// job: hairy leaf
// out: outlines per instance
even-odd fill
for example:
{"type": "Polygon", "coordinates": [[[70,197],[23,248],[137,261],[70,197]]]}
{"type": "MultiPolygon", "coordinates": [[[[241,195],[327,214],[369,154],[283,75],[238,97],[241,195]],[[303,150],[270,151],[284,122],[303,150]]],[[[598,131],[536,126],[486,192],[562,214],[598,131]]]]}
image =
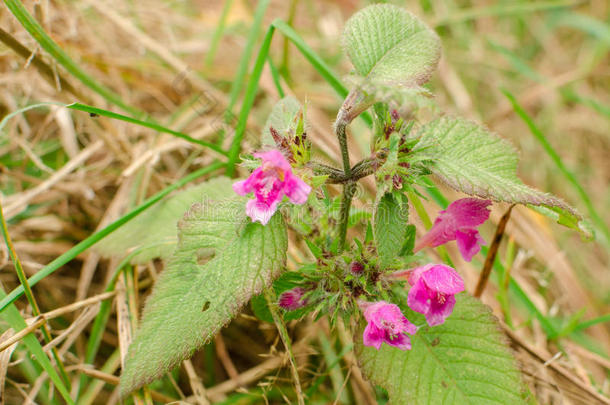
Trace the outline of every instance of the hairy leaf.
{"type": "MultiPolygon", "coordinates": [[[[206,197],[202,203],[194,204],[179,224],[179,240],[176,250],[155,285],[152,294],[146,303],[140,327],[126,357],[126,366],[121,378],[120,391],[123,396],[135,389],[158,378],[185,359],[217,333],[219,329],[229,321],[252,296],[271,284],[280,274],[285,261],[287,245],[286,227],[280,214],[276,214],[266,226],[249,222],[244,213],[244,198],[234,198],[214,201],[206,197]]],[[[227,195],[233,194],[230,188],[224,190],[227,195]]]]}
{"type": "Polygon", "coordinates": [[[173,253],[177,243],[176,224],[193,203],[200,202],[205,198],[213,200],[224,197],[231,191],[231,179],[220,177],[186,189],[175,194],[169,198],[160,202],[129,222],[95,245],[95,250],[104,256],[122,255],[128,252],[134,252],[130,260],[134,264],[144,263],[155,258],[169,258],[173,253]]]}
{"type": "MultiPolygon", "coordinates": [[[[380,385],[388,391],[391,404],[427,404],[450,405],[454,404],[487,405],[493,404],[512,405],[525,404],[523,397],[524,389],[518,369],[494,318],[487,307],[474,298],[463,293],[456,296],[457,300],[453,313],[444,324],[435,327],[423,326],[411,337],[412,349],[405,352],[384,343],[380,350],[362,345],[362,332],[356,336],[355,351],[364,374],[375,384],[380,385]]],[[[418,324],[424,319],[408,311],[404,311],[408,318],[418,324]]]]}
{"type": "Polygon", "coordinates": [[[408,205],[399,195],[395,196],[391,193],[387,193],[382,196],[377,205],[374,217],[374,235],[380,262],[383,267],[390,265],[399,254],[406,240],[407,231],[408,205]]]}
{"type": "Polygon", "coordinates": [[[294,136],[298,121],[297,116],[302,109],[301,104],[293,97],[288,96],[281,99],[274,105],[263,129],[262,138],[262,142],[263,146],[277,147],[270,132],[270,126],[282,136],[286,136],[290,133],[294,136]]]}
{"type": "Polygon", "coordinates": [[[442,117],[423,126],[419,132],[420,140],[414,148],[414,158],[421,160],[429,160],[430,164],[426,166],[444,182],[453,188],[468,194],[499,201],[545,207],[544,212],[552,216],[561,224],[579,230],[586,236],[590,236],[590,229],[577,211],[559,198],[527,186],[517,176],[518,154],[512,145],[498,136],[473,122],[458,118],[442,117]]]}
{"type": "Polygon", "coordinates": [[[367,7],[353,15],[346,24],[343,36],[343,45],[357,73],[371,83],[394,86],[416,87],[426,82],[438,63],[440,56],[440,43],[438,35],[415,16],[402,8],[387,4],[379,4],[367,7]]]}

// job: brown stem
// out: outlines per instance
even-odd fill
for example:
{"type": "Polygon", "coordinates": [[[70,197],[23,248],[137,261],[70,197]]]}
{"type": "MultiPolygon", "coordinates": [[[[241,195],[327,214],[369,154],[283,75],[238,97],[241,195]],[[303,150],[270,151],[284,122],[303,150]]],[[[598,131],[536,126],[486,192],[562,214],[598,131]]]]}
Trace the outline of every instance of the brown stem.
{"type": "Polygon", "coordinates": [[[497,227],[494,237],[487,254],[486,259],[477,284],[474,294],[475,297],[480,297],[485,289],[498,249],[512,210],[515,204],[512,204],[500,220],[497,227]]]}

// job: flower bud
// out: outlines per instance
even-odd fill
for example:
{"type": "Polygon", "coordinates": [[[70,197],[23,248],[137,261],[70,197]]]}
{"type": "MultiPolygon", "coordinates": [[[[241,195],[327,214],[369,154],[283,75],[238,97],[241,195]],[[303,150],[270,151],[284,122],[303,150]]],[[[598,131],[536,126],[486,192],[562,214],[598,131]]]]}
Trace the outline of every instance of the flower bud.
{"type": "Polygon", "coordinates": [[[303,299],[303,295],[305,294],[305,289],[298,287],[292,289],[284,292],[280,295],[278,304],[282,308],[286,310],[291,311],[301,308],[307,304],[307,300],[303,299]]]}
{"type": "Polygon", "coordinates": [[[358,276],[362,275],[364,271],[364,266],[361,262],[357,261],[354,261],[350,263],[349,267],[349,271],[352,275],[357,277],[358,276]]]}

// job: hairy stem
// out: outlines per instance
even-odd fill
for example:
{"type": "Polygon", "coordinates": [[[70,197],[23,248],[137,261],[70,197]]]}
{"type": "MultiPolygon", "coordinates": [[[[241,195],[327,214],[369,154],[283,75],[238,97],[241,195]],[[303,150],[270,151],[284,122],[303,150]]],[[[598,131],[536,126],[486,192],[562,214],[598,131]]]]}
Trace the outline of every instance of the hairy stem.
{"type": "Polygon", "coordinates": [[[339,232],[338,236],[339,240],[338,251],[340,254],[343,251],[345,243],[350,210],[351,206],[351,202],[356,190],[356,182],[350,181],[344,185],[343,190],[340,212],[339,232]]]}
{"type": "Polygon", "coordinates": [[[292,343],[284,322],[278,311],[277,307],[275,294],[272,288],[268,288],[264,290],[264,295],[268,304],[269,309],[281,339],[285,347],[289,359],[291,372],[295,387],[295,391],[297,396],[297,401],[299,405],[305,405],[304,397],[301,385],[296,362],[292,349],[292,343]]]}

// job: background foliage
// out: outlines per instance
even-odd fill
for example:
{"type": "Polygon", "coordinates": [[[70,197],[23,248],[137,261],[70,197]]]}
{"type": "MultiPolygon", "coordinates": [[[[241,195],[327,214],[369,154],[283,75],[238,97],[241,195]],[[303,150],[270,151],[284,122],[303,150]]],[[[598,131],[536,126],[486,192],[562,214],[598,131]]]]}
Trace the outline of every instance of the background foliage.
{"type": "MultiPolygon", "coordinates": [[[[243,102],[251,98],[253,107],[241,147],[245,150],[255,147],[272,105],[286,92],[307,103],[309,134],[318,158],[340,162],[330,124],[342,98],[334,95],[351,68],[339,41],[345,20],[368,1],[191,1],[187,2],[57,1],[23,2],[32,19],[25,18],[17,0],[5,0],[0,17],[0,66],[4,78],[0,97],[0,114],[5,117],[0,135],[0,178],[1,202],[17,255],[28,277],[160,191],[202,167],[213,169],[193,177],[216,177],[223,172],[210,164],[225,157],[215,151],[145,126],[48,105],[7,118],[24,106],[51,101],[68,104],[76,101],[157,123],[202,141],[220,140],[225,150],[230,146],[243,102]],[[264,68],[257,88],[245,89],[267,27],[278,17],[284,19],[314,52],[305,56],[277,29],[269,48],[274,69],[264,68]]],[[[562,197],[591,218],[599,239],[591,243],[533,211],[521,208],[514,210],[484,300],[505,323],[531,392],[543,403],[605,403],[598,391],[607,394],[609,338],[608,317],[610,276],[607,271],[610,191],[609,87],[610,9],[607,1],[395,1],[436,28],[444,55],[430,85],[440,109],[476,120],[512,141],[521,152],[520,176],[529,185],[562,197]]],[[[47,317],[51,335],[65,369],[65,389],[80,390],[80,403],[116,403],[118,374],[144,300],[163,267],[159,261],[133,266],[121,258],[105,260],[91,250],[82,251],[72,262],[59,261],[53,274],[40,278],[32,290],[41,312],[63,309],[47,317]]],[[[165,402],[183,397],[191,402],[259,403],[264,395],[273,404],[294,398],[293,386],[275,326],[256,319],[248,309],[192,359],[141,394],[144,401],[165,402]]],[[[288,325],[304,390],[313,403],[374,403],[388,396],[363,379],[355,365],[351,337],[341,328],[331,334],[324,319],[316,328],[308,321],[288,325]]],[[[30,337],[14,348],[9,367],[7,355],[0,359],[0,375],[5,376],[6,403],[21,403],[28,394],[45,404],[63,402],[46,377],[38,379],[48,363],[29,356],[40,352],[30,337]]],[[[355,121],[351,129],[353,162],[368,154],[368,134],[364,122],[355,121]]],[[[447,252],[466,279],[467,291],[473,291],[482,262],[463,263],[451,246],[447,252]]],[[[20,284],[2,243],[0,280],[6,293],[20,284]]],[[[12,311],[6,322],[16,324],[37,314],[23,297],[16,302],[22,320],[12,311]]],[[[301,242],[288,252],[288,265],[292,270],[309,252],[301,242]]],[[[364,208],[373,203],[371,181],[358,194],[358,204],[364,208]]],[[[432,218],[444,201],[437,196],[423,203],[432,218]]],[[[507,207],[497,206],[491,218],[496,223],[507,207]]],[[[488,226],[483,236],[490,241],[494,227],[488,226]]]]}

